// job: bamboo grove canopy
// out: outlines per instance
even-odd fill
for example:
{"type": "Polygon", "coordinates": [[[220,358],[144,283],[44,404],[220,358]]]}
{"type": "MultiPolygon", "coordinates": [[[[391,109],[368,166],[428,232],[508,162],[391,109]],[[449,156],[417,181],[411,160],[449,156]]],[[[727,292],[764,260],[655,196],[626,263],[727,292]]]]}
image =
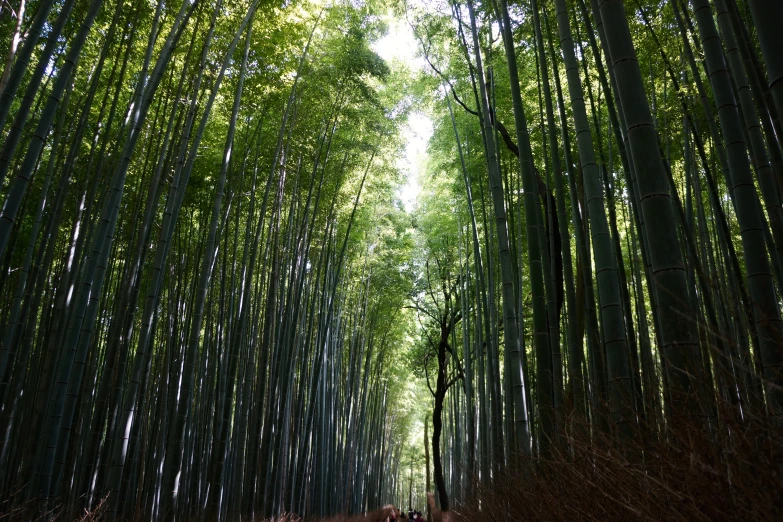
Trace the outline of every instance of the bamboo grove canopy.
{"type": "Polygon", "coordinates": [[[783,204],[783,2],[764,0],[173,0],[8,0],[0,9],[0,519],[68,519],[85,515],[106,520],[258,520],[290,513],[313,518],[372,510],[389,503],[422,508],[426,491],[435,491],[441,509],[503,519],[722,518],[775,520],[783,483],[783,204]],[[432,122],[425,156],[405,164],[413,119],[432,122]],[[416,59],[382,58],[381,46],[402,46],[415,45],[416,59]],[[418,183],[415,202],[402,196],[418,183]]]}

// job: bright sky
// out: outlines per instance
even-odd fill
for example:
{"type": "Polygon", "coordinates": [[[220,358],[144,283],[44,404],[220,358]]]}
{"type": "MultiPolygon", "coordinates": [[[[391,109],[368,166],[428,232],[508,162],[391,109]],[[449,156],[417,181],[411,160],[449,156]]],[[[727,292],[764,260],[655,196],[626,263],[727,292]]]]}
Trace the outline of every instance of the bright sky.
{"type": "MultiPolygon", "coordinates": [[[[428,115],[419,110],[409,115],[407,124],[402,130],[401,134],[404,141],[404,154],[397,159],[397,166],[406,178],[406,182],[398,193],[406,211],[410,212],[417,207],[420,190],[420,178],[426,163],[427,144],[433,133],[433,124],[428,115]]],[[[390,63],[397,60],[404,63],[412,72],[423,70],[427,64],[423,58],[417,56],[418,44],[407,21],[388,17],[389,33],[371,47],[385,60],[390,63]]],[[[423,430],[422,416],[418,415],[408,435],[407,445],[412,448],[421,447],[423,430]]],[[[406,383],[406,393],[411,400],[416,401],[416,388],[422,383],[415,383],[411,380],[406,383]]],[[[424,499],[414,499],[414,504],[418,501],[419,509],[423,508],[424,499]]],[[[424,469],[417,470],[417,477],[424,477],[424,469]]]]}
{"type": "MultiPolygon", "coordinates": [[[[399,194],[406,210],[411,211],[416,205],[420,190],[419,175],[424,166],[427,144],[433,132],[433,126],[429,116],[422,112],[416,111],[409,116],[408,123],[402,131],[402,136],[405,141],[405,155],[397,159],[397,166],[405,174],[407,181],[399,194]]],[[[412,70],[422,69],[426,66],[423,58],[417,56],[418,44],[409,25],[403,20],[389,18],[389,33],[371,47],[388,62],[398,60],[404,63],[412,70]]]]}

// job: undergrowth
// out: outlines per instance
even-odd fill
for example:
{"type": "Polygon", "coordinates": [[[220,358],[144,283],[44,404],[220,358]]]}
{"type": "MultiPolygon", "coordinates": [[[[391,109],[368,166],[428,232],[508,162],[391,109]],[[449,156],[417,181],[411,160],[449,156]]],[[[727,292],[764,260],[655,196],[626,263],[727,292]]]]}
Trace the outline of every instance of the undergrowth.
{"type": "MultiPolygon", "coordinates": [[[[723,407],[708,421],[701,420],[697,430],[685,420],[680,429],[654,430],[638,428],[632,436],[621,439],[598,431],[572,417],[564,419],[565,433],[560,440],[552,441],[552,456],[548,458],[515,457],[509,465],[494,470],[492,481],[475,482],[461,492],[463,499],[456,499],[449,520],[528,521],[729,521],[777,522],[783,519],[783,433],[778,426],[779,419],[739,417],[737,408],[723,407]]],[[[107,519],[103,501],[91,512],[77,512],[59,504],[43,515],[34,501],[13,505],[7,500],[0,504],[0,522],[34,521],[38,520],[94,522],[107,519]]],[[[253,522],[302,522],[296,515],[285,515],[274,519],[257,518],[253,522]]],[[[329,517],[328,522],[357,522],[366,520],[360,516],[329,517]]],[[[141,522],[141,519],[124,519],[128,522],[141,522]]]]}
{"type": "Polygon", "coordinates": [[[565,421],[570,427],[567,436],[553,444],[553,456],[549,458],[517,458],[514,465],[498,469],[491,483],[474,483],[467,500],[456,505],[451,520],[539,521],[718,521],[722,520],[772,522],[783,520],[783,480],[781,476],[783,435],[774,420],[745,417],[743,421],[727,421],[732,408],[723,408],[720,426],[696,429],[686,421],[681,429],[654,433],[639,428],[630,439],[618,440],[613,437],[590,431],[572,418],[565,421]]]}

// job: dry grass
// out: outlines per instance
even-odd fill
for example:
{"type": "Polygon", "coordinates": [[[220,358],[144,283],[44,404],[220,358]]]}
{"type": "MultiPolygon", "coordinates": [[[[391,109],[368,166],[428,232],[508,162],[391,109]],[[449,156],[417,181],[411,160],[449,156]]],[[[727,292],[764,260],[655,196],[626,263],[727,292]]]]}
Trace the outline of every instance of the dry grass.
{"type": "Polygon", "coordinates": [[[476,484],[476,497],[458,505],[452,513],[454,520],[531,521],[701,521],[739,521],[778,522],[783,520],[783,489],[782,468],[783,433],[772,422],[756,419],[751,422],[722,424],[722,429],[711,431],[684,429],[654,437],[649,433],[637,433],[633,440],[621,443],[609,437],[594,434],[570,438],[559,446],[569,448],[548,459],[519,458],[515,467],[499,471],[492,484],[476,484]]]}

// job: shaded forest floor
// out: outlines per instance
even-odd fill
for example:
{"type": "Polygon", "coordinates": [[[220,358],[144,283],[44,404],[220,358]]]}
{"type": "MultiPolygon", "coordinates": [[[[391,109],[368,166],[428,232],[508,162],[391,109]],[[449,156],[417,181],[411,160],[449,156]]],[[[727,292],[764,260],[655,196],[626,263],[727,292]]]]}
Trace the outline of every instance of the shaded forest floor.
{"type": "MultiPolygon", "coordinates": [[[[684,428],[655,435],[649,429],[630,440],[621,440],[591,430],[572,418],[564,419],[566,436],[552,444],[552,456],[548,458],[516,458],[516,465],[498,466],[492,484],[476,481],[461,490],[463,501],[456,499],[448,521],[486,520],[491,521],[526,520],[557,521],[655,520],[672,521],[708,521],[725,520],[771,522],[783,520],[783,432],[776,428],[776,419],[742,419],[742,423],[729,421],[728,411],[721,411],[724,429],[713,432],[688,428],[688,422],[682,422],[684,428]]],[[[42,517],[38,503],[30,502],[19,505],[10,512],[4,511],[0,502],[0,522],[43,520],[93,522],[109,519],[102,504],[91,512],[77,512],[61,505],[42,517]]],[[[324,519],[286,515],[270,519],[255,518],[253,522],[383,522],[377,511],[369,516],[335,516],[324,519]]],[[[141,522],[145,518],[135,518],[127,522],[141,522]]]]}
{"type": "Polygon", "coordinates": [[[497,472],[493,484],[477,484],[465,497],[481,501],[470,501],[457,507],[452,519],[574,521],[641,520],[692,521],[734,520],[739,521],[783,521],[783,437],[774,420],[744,418],[742,424],[730,421],[725,409],[721,413],[725,429],[708,431],[689,429],[690,420],[682,423],[683,429],[654,436],[649,430],[630,440],[620,441],[594,432],[590,435],[584,426],[572,423],[567,433],[569,437],[554,444],[553,456],[547,459],[521,459],[517,467],[509,466],[497,472]]]}

